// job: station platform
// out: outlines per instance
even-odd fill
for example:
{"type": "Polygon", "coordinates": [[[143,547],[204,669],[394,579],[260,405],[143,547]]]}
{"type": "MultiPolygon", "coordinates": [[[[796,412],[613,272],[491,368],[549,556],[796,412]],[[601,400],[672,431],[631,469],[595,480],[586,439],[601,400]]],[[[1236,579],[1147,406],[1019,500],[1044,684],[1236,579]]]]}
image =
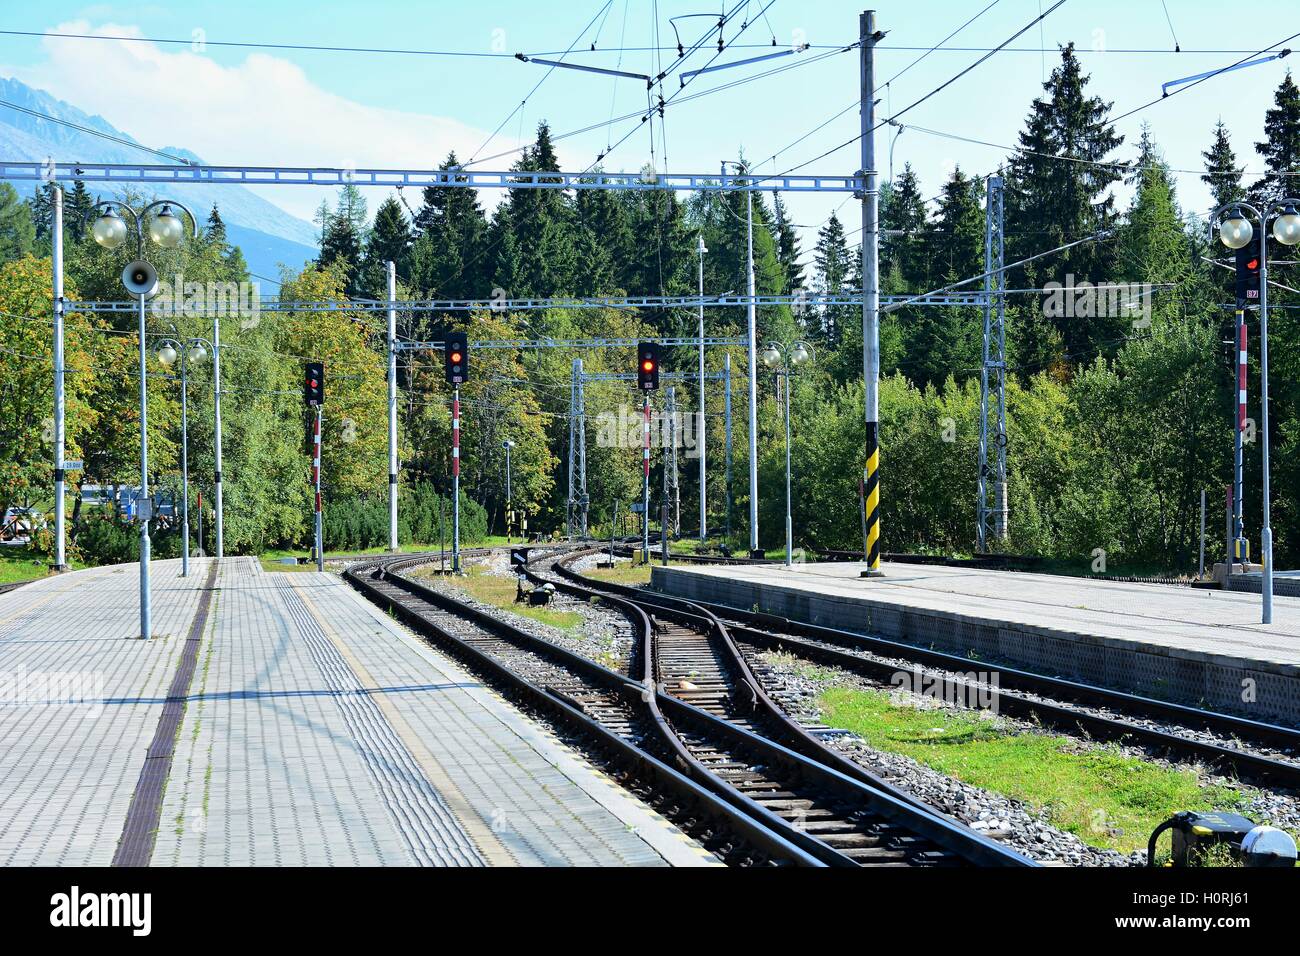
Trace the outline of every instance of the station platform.
{"type": "Polygon", "coordinates": [[[253,558],[192,559],[189,577],[181,578],[179,560],[152,563],[154,639],[138,638],[138,565],[119,565],[46,578],[0,595],[0,863],[7,865],[299,865],[630,866],[709,865],[716,861],[665,819],[625,791],[481,683],[365,601],[336,575],[308,571],[266,572],[253,558]]]}
{"type": "Polygon", "coordinates": [[[793,565],[653,567],[651,587],[685,598],[765,612],[808,623],[872,635],[1052,675],[1058,675],[1196,706],[1228,711],[1258,720],[1300,726],[1300,597],[1275,596],[1273,624],[1260,624],[1260,595],[1243,592],[1102,581],[1041,574],[886,562],[882,577],[861,579],[862,563],[827,563],[793,565]]]}

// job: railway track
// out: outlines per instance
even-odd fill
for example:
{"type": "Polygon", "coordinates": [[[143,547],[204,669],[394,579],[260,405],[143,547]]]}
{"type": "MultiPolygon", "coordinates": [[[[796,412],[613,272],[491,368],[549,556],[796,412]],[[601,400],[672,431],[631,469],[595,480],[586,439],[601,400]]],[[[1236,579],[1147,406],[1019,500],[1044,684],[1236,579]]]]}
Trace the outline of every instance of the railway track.
{"type": "MultiPolygon", "coordinates": [[[[689,602],[656,593],[652,599],[664,606],[695,607],[717,616],[737,643],[747,650],[784,651],[817,663],[835,667],[889,685],[903,664],[921,667],[927,679],[935,681],[935,693],[950,701],[980,700],[999,712],[1073,734],[1082,733],[1094,739],[1136,744],[1178,759],[1198,761],[1239,778],[1300,791],[1300,730],[998,665],[998,687],[972,680],[973,662],[967,658],[876,637],[794,621],[774,615],[700,602],[689,602]]],[[[589,582],[593,585],[624,590],[623,586],[589,582]]]]}
{"type": "Polygon", "coordinates": [[[589,550],[549,557],[526,571],[535,583],[550,581],[576,597],[633,604],[652,618],[646,656],[650,666],[644,683],[653,683],[668,725],[695,768],[706,773],[697,777],[718,794],[753,813],[753,806],[785,821],[839,856],[860,865],[949,865],[970,862],[992,865],[1026,865],[1029,861],[930,808],[824,744],[818,735],[832,732],[826,727],[804,727],[790,718],[772,699],[716,617],[689,607],[670,607],[631,589],[610,590],[599,584],[589,585],[566,565],[589,550]]]}
{"type": "Polygon", "coordinates": [[[745,695],[719,695],[711,712],[664,691],[658,674],[689,669],[694,648],[660,649],[652,620],[642,607],[617,595],[587,593],[628,616],[638,635],[629,674],[620,674],[419,583],[407,573],[427,558],[390,558],[352,566],[344,575],[354,586],[534,710],[578,736],[583,750],[595,753],[618,780],[674,819],[727,862],[842,866],[903,865],[1033,865],[1030,861],[922,806],[902,800],[757,733],[753,717],[744,714],[745,695]]]}
{"type": "Polygon", "coordinates": [[[678,824],[723,861],[733,865],[820,866],[825,864],[738,812],[655,754],[661,737],[656,711],[647,704],[641,684],[417,582],[406,573],[429,561],[421,557],[389,558],[361,562],[344,572],[345,579],[382,608],[389,610],[437,647],[453,656],[529,711],[553,724],[575,747],[596,759],[615,780],[678,824]]]}

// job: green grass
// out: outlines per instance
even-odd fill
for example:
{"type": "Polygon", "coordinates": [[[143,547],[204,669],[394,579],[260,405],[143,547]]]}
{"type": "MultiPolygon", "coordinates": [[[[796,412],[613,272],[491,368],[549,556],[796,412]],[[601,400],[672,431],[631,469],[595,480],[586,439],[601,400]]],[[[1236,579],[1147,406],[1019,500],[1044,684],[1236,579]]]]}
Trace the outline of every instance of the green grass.
{"type": "MultiPolygon", "coordinates": [[[[310,552],[310,546],[305,548],[271,549],[260,553],[259,558],[273,560],[283,557],[297,557],[303,560],[310,552]]],[[[411,543],[399,546],[399,553],[414,553],[440,550],[438,543],[428,544],[411,543]]],[[[337,554],[358,555],[377,555],[389,553],[387,546],[376,546],[369,549],[338,551],[337,554]]],[[[486,542],[473,544],[463,543],[464,548],[491,546],[505,543],[504,536],[490,537],[486,542]]],[[[326,560],[330,558],[332,552],[326,551],[326,560]]],[[[449,540],[446,546],[450,554],[451,545],[449,540]]]]}
{"type": "Polygon", "coordinates": [[[0,550],[0,584],[6,584],[32,580],[44,577],[50,573],[49,560],[45,556],[32,553],[26,546],[2,546],[0,550]]]}
{"type": "Polygon", "coordinates": [[[1007,732],[993,719],[970,712],[895,706],[887,692],[829,686],[818,697],[823,719],[831,726],[852,731],[878,749],[905,754],[934,769],[975,786],[1016,798],[1044,811],[1051,823],[1094,846],[1127,852],[1144,847],[1153,828],[1178,810],[1231,809],[1240,802],[1241,792],[1229,787],[1201,785],[1193,771],[1166,767],[1128,756],[1109,746],[1080,745],[1077,740],[1051,734],[1007,732]]]}
{"type": "Polygon", "coordinates": [[[560,611],[547,608],[530,606],[525,603],[515,603],[516,577],[491,573],[479,565],[469,565],[464,576],[448,579],[476,600],[563,630],[572,631],[582,626],[584,617],[577,611],[560,611]]]}
{"type": "MultiPolygon", "coordinates": [[[[648,585],[651,579],[651,566],[661,566],[662,562],[659,557],[660,552],[656,549],[650,565],[636,564],[625,561],[616,563],[614,568],[589,568],[581,573],[596,580],[631,586],[641,586],[648,585]]],[[[670,554],[669,565],[675,564],[670,554]]],[[[639,552],[634,560],[639,560],[639,552]]]]}
{"type": "Polygon", "coordinates": [[[261,555],[259,560],[264,571],[271,572],[311,572],[316,570],[315,563],[308,561],[301,561],[297,564],[289,564],[281,563],[277,558],[261,555]]]}

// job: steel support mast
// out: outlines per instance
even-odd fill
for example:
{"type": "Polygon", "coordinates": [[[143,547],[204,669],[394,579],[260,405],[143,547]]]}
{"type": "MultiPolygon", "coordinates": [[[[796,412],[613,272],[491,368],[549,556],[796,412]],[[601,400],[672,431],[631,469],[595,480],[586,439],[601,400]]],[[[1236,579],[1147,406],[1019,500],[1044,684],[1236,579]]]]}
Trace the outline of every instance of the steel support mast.
{"type": "Polygon", "coordinates": [[[977,475],[977,548],[982,553],[988,551],[992,543],[1005,541],[1008,533],[1007,461],[1005,315],[1004,180],[999,176],[990,176],[987,183],[981,386],[981,410],[977,475]]]}
{"type": "Polygon", "coordinates": [[[861,197],[863,236],[861,248],[863,285],[863,350],[866,428],[863,482],[867,529],[867,566],[862,576],[880,575],[879,450],[879,281],[878,174],[875,167],[874,114],[874,48],[877,41],[874,11],[867,10],[860,17],[861,175],[863,182],[861,197]]]}
{"type": "Polygon", "coordinates": [[[704,279],[704,256],[707,251],[702,234],[698,239],[699,269],[699,292],[701,303],[698,309],[698,331],[700,342],[698,353],[699,397],[699,408],[697,426],[697,450],[699,458],[699,540],[702,546],[707,538],[707,469],[706,390],[704,332],[705,332],[703,299],[704,279]]]}

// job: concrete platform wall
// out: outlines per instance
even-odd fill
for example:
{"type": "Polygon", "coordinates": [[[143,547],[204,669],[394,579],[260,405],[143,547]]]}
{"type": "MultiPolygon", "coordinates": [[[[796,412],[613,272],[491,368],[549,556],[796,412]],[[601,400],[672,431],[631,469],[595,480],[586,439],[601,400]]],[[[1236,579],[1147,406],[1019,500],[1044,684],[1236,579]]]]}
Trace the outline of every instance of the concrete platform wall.
{"type": "Polygon", "coordinates": [[[1249,661],[1225,657],[1186,656],[1177,649],[1136,643],[1126,644],[1109,639],[931,609],[920,609],[863,597],[846,598],[801,588],[783,587],[680,569],[654,567],[651,586],[661,591],[689,599],[766,612],[808,623],[877,636],[969,657],[974,662],[997,662],[1053,676],[1060,676],[1171,701],[1234,713],[1257,720],[1300,726],[1300,668],[1263,661],[1249,661]],[[1245,704],[1242,694],[1252,680],[1255,700],[1245,704]]]}

